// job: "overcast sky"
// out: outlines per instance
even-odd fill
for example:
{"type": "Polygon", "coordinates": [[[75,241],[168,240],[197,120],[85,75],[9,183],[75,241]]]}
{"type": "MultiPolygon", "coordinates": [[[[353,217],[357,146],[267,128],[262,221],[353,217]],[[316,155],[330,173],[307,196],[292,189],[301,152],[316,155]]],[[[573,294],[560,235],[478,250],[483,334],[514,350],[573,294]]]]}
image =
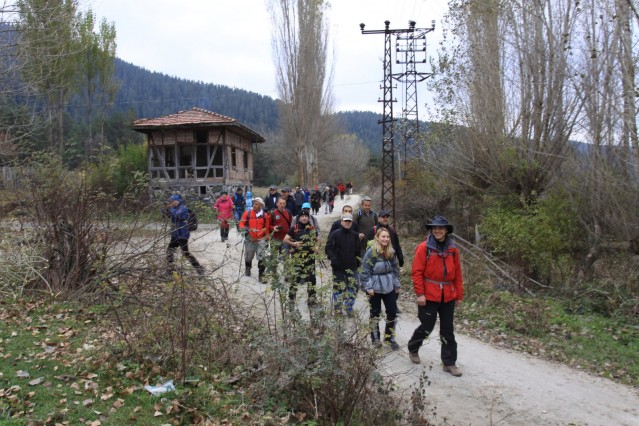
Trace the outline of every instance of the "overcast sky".
{"type": "MultiPolygon", "coordinates": [[[[271,19],[267,9],[267,0],[86,0],[82,3],[92,8],[99,18],[103,17],[115,24],[117,35],[117,57],[150,70],[181,78],[236,87],[277,98],[271,43],[271,19]]],[[[332,0],[328,18],[331,41],[334,52],[334,90],[336,110],[368,110],[382,113],[382,105],[377,101],[381,95],[380,84],[383,74],[384,35],[361,35],[359,24],[364,22],[367,29],[384,29],[384,20],[389,20],[392,28],[406,28],[409,20],[417,21],[417,28],[430,28],[432,20],[436,20],[436,30],[427,36],[429,53],[434,54],[441,35],[441,19],[447,9],[447,0],[332,0]]],[[[428,97],[422,82],[418,86],[419,119],[426,119],[428,114],[424,105],[428,97]]],[[[401,101],[402,90],[399,86],[394,96],[401,101]]],[[[425,66],[416,68],[419,73],[431,71],[425,66]]],[[[393,67],[393,72],[401,71],[393,67]]]]}

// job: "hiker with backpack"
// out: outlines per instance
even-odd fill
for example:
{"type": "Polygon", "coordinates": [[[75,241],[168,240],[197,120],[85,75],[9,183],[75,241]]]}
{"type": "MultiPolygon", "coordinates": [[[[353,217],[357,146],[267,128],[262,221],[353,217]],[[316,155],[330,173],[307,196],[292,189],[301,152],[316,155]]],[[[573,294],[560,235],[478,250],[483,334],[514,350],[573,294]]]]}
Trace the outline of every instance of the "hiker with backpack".
{"type": "Polygon", "coordinates": [[[311,216],[309,211],[302,210],[298,217],[298,222],[288,230],[283,242],[290,247],[290,260],[289,264],[291,268],[287,275],[289,276],[289,304],[292,310],[295,305],[297,286],[307,284],[307,304],[310,311],[316,303],[316,255],[319,243],[319,230],[312,225],[310,220],[311,216]]]}
{"type": "Polygon", "coordinates": [[[216,201],[212,207],[212,211],[217,212],[217,221],[219,222],[221,239],[222,243],[228,239],[229,231],[230,226],[228,221],[233,217],[233,213],[234,205],[232,199],[228,196],[228,192],[225,190],[223,190],[220,197],[216,201]]]}
{"type": "MultiPolygon", "coordinates": [[[[392,247],[397,257],[398,262],[400,269],[404,264],[404,258],[403,254],[397,233],[389,223],[390,219],[390,212],[384,210],[380,210],[378,217],[378,224],[373,227],[366,236],[367,241],[371,242],[374,238],[378,230],[383,228],[388,230],[391,240],[392,247]]],[[[397,308],[397,314],[401,313],[398,306],[397,308]]],[[[396,299],[400,294],[395,293],[396,299]]]]}
{"type": "Polygon", "coordinates": [[[461,370],[456,366],[457,354],[457,344],[455,339],[453,322],[455,306],[459,306],[463,298],[463,284],[460,258],[458,249],[450,236],[453,232],[453,226],[442,216],[437,216],[426,226],[430,232],[425,241],[419,244],[415,251],[412,269],[412,278],[414,290],[417,297],[419,326],[415,330],[408,344],[408,348],[410,360],[416,364],[420,363],[418,352],[423,342],[430,334],[434,328],[438,315],[440,323],[441,359],[443,364],[443,370],[457,377],[462,375],[461,370]]]}
{"type": "Polygon", "coordinates": [[[311,206],[312,214],[315,215],[319,214],[319,211],[321,207],[321,204],[322,194],[318,187],[316,186],[310,196],[310,202],[311,206]]]}
{"type": "Polygon", "coordinates": [[[246,206],[246,201],[245,197],[243,193],[243,188],[238,187],[235,192],[233,196],[234,211],[234,215],[236,223],[236,227],[239,233],[239,223],[245,210],[246,206]]]}
{"type": "Polygon", "coordinates": [[[362,259],[367,249],[368,239],[367,241],[366,236],[378,223],[378,216],[376,212],[371,209],[372,203],[372,198],[365,196],[361,198],[360,207],[353,218],[353,222],[356,226],[359,233],[360,245],[360,256],[362,259]]]}
{"type": "Polygon", "coordinates": [[[331,188],[328,186],[326,186],[323,193],[322,194],[322,200],[324,203],[324,214],[329,214],[329,208],[332,212],[331,206],[330,208],[331,199],[331,188]]]}
{"type": "Polygon", "coordinates": [[[171,238],[167,250],[166,260],[169,265],[169,272],[172,273],[174,271],[173,266],[175,252],[179,246],[183,255],[192,265],[200,275],[204,275],[204,269],[197,260],[190,252],[188,246],[188,241],[190,237],[190,229],[189,223],[197,222],[194,218],[194,213],[187,208],[182,198],[178,193],[170,197],[168,202],[165,206],[163,214],[170,219],[172,225],[171,238]]]}
{"type": "Polygon", "coordinates": [[[282,189],[282,196],[286,201],[286,208],[289,212],[295,216],[299,211],[298,207],[297,206],[295,198],[291,193],[291,188],[287,187],[286,187],[282,189]]]}
{"type": "Polygon", "coordinates": [[[310,220],[311,225],[317,230],[318,236],[320,231],[320,227],[319,222],[316,217],[310,214],[311,207],[311,203],[306,202],[302,204],[300,213],[294,217],[292,221],[291,226],[295,226],[298,222],[301,212],[305,212],[308,213],[310,220]]]}
{"type": "MultiPolygon", "coordinates": [[[[341,228],[341,218],[334,221],[328,233],[329,234],[332,232],[341,228]]],[[[348,214],[352,216],[353,212],[353,210],[352,206],[346,204],[342,206],[342,215],[348,214]]],[[[358,231],[357,229],[357,225],[353,223],[350,229],[356,232],[358,231]]]]}
{"type": "Polygon", "coordinates": [[[281,195],[277,190],[277,186],[271,184],[268,194],[264,197],[265,203],[265,209],[268,213],[274,211],[277,207],[277,202],[281,195]]]}
{"type": "Polygon", "coordinates": [[[371,245],[367,250],[362,260],[361,270],[359,274],[360,288],[367,293],[370,307],[370,316],[369,323],[371,330],[371,338],[373,346],[381,346],[382,342],[379,327],[381,312],[381,304],[383,301],[386,314],[386,323],[383,338],[384,342],[388,342],[393,350],[399,349],[399,345],[396,340],[395,333],[397,314],[396,295],[400,292],[399,265],[396,254],[392,246],[390,234],[388,229],[380,227],[377,231],[371,245]]]}
{"type": "Polygon", "coordinates": [[[287,233],[291,227],[293,216],[286,208],[286,198],[280,197],[277,201],[275,209],[270,212],[270,231],[271,235],[270,246],[270,251],[267,268],[272,275],[277,276],[278,268],[284,255],[288,250],[288,246],[283,242],[287,233]]]}
{"type": "Polygon", "coordinates": [[[255,256],[258,261],[259,282],[265,283],[265,268],[266,270],[265,257],[267,256],[268,242],[270,235],[270,215],[263,210],[264,203],[261,197],[257,197],[253,199],[253,209],[245,211],[239,223],[239,227],[244,236],[245,270],[245,276],[251,276],[252,261],[255,256]]]}
{"type": "Polygon", "coordinates": [[[357,233],[351,229],[353,218],[351,214],[344,214],[341,218],[341,228],[330,233],[325,248],[325,254],[330,261],[333,275],[333,307],[336,314],[352,316],[353,307],[358,289],[357,278],[357,272],[360,266],[359,255],[359,238],[357,233]]]}

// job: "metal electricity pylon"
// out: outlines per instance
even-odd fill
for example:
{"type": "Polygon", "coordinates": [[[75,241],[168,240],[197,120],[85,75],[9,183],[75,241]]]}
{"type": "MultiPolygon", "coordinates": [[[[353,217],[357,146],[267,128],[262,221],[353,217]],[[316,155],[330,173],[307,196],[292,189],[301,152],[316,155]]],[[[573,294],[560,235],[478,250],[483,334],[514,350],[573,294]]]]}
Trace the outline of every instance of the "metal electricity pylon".
{"type": "MultiPolygon", "coordinates": [[[[434,29],[434,24],[432,29],[416,29],[414,20],[409,22],[409,28],[395,29],[389,29],[390,21],[386,20],[384,30],[365,30],[365,24],[360,24],[361,34],[385,34],[383,67],[384,75],[382,90],[384,95],[378,101],[383,103],[383,118],[377,122],[382,125],[382,177],[381,208],[390,212],[395,220],[395,155],[393,104],[397,100],[393,98],[393,78],[402,81],[406,76],[410,76],[414,82],[411,86],[411,97],[416,105],[411,106],[411,114],[413,110],[417,122],[417,107],[416,84],[419,74],[415,71],[415,58],[414,51],[411,56],[413,71],[396,74],[392,74],[392,35],[397,35],[398,39],[397,45],[399,53],[399,41],[399,37],[405,37],[409,40],[420,40],[422,36],[434,29]],[[407,37],[413,35],[412,39],[407,37]]],[[[411,49],[415,50],[415,43],[410,43],[411,49]]],[[[406,143],[405,137],[402,142],[406,143]]]]}
{"type": "Polygon", "coordinates": [[[397,34],[396,41],[396,63],[405,65],[404,72],[393,74],[393,78],[404,84],[405,94],[400,125],[402,141],[401,147],[403,152],[403,167],[400,172],[402,179],[406,179],[407,170],[406,165],[408,157],[424,160],[423,147],[416,139],[419,132],[419,124],[417,83],[423,81],[432,75],[433,73],[417,72],[417,63],[427,63],[426,34],[433,31],[435,27],[435,21],[433,20],[430,28],[415,28],[416,21],[409,21],[409,28],[413,32],[397,34]]]}

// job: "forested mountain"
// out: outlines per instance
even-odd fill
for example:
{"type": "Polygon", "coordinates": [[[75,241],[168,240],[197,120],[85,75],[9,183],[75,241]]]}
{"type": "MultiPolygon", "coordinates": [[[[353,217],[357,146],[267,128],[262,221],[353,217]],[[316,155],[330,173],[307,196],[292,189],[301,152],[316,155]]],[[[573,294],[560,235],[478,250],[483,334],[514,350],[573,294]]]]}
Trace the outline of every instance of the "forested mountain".
{"type": "MultiPolygon", "coordinates": [[[[278,114],[277,101],[273,98],[238,88],[186,80],[147,70],[116,58],[115,73],[120,85],[111,114],[124,114],[129,117],[146,118],[160,116],[195,107],[199,107],[234,118],[259,132],[274,131],[277,127],[278,114]]],[[[379,114],[365,111],[354,111],[337,113],[345,130],[356,135],[378,156],[381,149],[381,127],[378,123],[379,114]]],[[[71,114],[75,116],[83,113],[82,108],[71,108],[71,114]]]]}

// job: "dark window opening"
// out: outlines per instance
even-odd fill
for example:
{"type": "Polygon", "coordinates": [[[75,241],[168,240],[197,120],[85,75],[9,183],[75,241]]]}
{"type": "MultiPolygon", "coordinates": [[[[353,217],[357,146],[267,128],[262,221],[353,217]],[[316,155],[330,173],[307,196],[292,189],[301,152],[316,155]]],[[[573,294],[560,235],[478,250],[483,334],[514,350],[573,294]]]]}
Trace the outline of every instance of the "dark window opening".
{"type": "Polygon", "coordinates": [[[206,144],[208,141],[208,131],[197,131],[196,134],[196,143],[199,144],[206,144]]]}
{"type": "Polygon", "coordinates": [[[206,195],[207,193],[207,187],[205,186],[201,186],[200,185],[199,190],[200,195],[206,195]]]}
{"type": "Polygon", "coordinates": [[[236,148],[232,148],[231,151],[231,166],[233,167],[237,167],[237,153],[236,148]]]}
{"type": "Polygon", "coordinates": [[[175,167],[175,147],[173,146],[167,146],[169,147],[165,147],[165,157],[164,155],[165,163],[166,167],[175,167]]]}
{"type": "Polygon", "coordinates": [[[248,169],[249,167],[249,152],[247,151],[243,151],[244,156],[243,157],[243,163],[244,169],[248,169]]]}
{"type": "Polygon", "coordinates": [[[206,167],[208,164],[208,149],[209,147],[205,145],[201,146],[197,146],[196,149],[196,167],[206,167]]]}

